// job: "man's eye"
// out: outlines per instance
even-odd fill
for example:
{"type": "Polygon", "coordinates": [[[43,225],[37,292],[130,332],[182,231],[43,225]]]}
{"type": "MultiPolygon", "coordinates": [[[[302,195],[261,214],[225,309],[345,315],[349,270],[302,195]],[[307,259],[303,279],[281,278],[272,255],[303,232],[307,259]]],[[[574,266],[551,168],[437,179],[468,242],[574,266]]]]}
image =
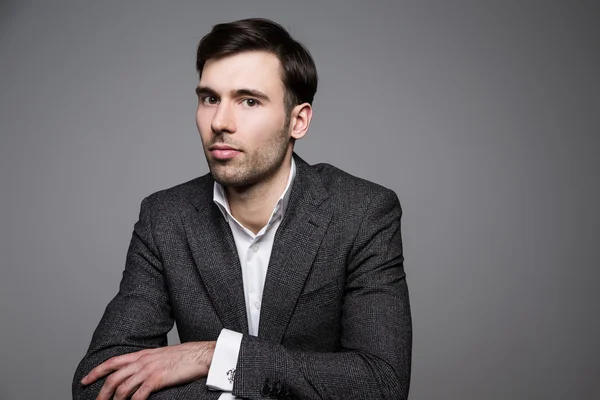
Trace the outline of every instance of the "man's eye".
{"type": "Polygon", "coordinates": [[[251,108],[254,107],[255,107],[260,104],[259,103],[256,99],[249,98],[245,99],[241,102],[246,106],[251,108]]]}
{"type": "Polygon", "coordinates": [[[214,96],[203,96],[202,99],[201,98],[203,104],[209,105],[213,105],[218,103],[218,99],[214,96]]]}

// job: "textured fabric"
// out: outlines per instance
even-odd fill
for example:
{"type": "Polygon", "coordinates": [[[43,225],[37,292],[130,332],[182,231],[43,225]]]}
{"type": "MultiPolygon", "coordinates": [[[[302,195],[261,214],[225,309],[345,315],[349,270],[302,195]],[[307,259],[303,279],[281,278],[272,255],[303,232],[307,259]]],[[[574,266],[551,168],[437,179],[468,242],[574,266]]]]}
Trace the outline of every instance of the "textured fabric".
{"type": "MultiPolygon", "coordinates": [[[[155,193],[142,201],[139,220],[135,225],[119,292],[109,304],[94,334],[88,351],[76,370],[73,385],[73,398],[94,400],[104,380],[84,388],[78,381],[95,366],[115,355],[166,345],[166,336],[176,320],[181,342],[216,340],[221,330],[226,328],[243,334],[232,393],[241,398],[259,399],[266,390],[272,397],[311,399],[406,399],[409,391],[412,338],[410,308],[404,270],[400,228],[401,210],[396,194],[378,185],[355,177],[327,164],[310,166],[295,155],[297,171],[286,212],[276,233],[264,288],[258,337],[249,336],[241,269],[230,227],[212,200],[214,180],[207,175],[170,189],[155,193]]],[[[152,394],[151,399],[217,399],[220,393],[208,391],[205,378],[191,383],[152,394]]]]}

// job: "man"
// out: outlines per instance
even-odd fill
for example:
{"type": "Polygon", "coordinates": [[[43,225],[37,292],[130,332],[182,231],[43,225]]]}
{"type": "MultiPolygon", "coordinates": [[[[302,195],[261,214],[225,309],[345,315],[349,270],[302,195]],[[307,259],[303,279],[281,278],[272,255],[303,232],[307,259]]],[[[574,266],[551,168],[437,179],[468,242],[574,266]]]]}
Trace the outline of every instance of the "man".
{"type": "Polygon", "coordinates": [[[312,116],[312,102],[317,86],[316,68],[310,54],[279,25],[261,18],[216,25],[198,44],[197,67],[199,73],[197,125],[211,174],[144,198],[134,230],[119,291],[108,306],[73,380],[74,399],[214,399],[218,398],[343,399],[406,399],[408,394],[412,343],[410,309],[404,271],[400,229],[401,207],[394,192],[352,176],[326,164],[310,166],[293,152],[294,142],[306,135],[312,116]],[[167,347],[167,335],[176,320],[181,344],[167,347]]]}

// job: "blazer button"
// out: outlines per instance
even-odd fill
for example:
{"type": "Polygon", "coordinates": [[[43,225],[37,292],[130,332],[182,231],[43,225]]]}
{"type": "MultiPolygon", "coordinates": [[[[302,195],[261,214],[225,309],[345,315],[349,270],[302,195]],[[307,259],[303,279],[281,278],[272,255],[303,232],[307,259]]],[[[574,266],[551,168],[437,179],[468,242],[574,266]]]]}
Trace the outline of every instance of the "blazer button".
{"type": "Polygon", "coordinates": [[[262,396],[266,398],[270,396],[273,389],[272,388],[269,383],[269,379],[265,380],[263,387],[262,387],[260,392],[262,396]]]}
{"type": "Polygon", "coordinates": [[[288,388],[285,392],[282,398],[282,400],[292,400],[296,399],[296,397],[291,389],[288,388]]]}
{"type": "Polygon", "coordinates": [[[269,397],[273,399],[278,399],[281,395],[283,391],[281,390],[283,389],[281,384],[278,382],[276,382],[274,386],[273,386],[269,397]]]}

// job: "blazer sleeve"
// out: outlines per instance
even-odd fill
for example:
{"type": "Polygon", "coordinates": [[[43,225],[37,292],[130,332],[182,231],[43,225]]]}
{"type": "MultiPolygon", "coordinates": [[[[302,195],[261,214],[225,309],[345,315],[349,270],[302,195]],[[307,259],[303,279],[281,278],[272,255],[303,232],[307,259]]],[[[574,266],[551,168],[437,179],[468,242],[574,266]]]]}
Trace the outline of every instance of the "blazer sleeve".
{"type": "Polygon", "coordinates": [[[341,351],[324,353],[290,350],[283,346],[245,335],[242,340],[233,389],[233,394],[239,397],[258,399],[269,395],[274,398],[291,399],[407,399],[409,391],[412,343],[412,326],[408,292],[403,265],[403,256],[400,223],[402,211],[395,193],[386,190],[372,199],[361,223],[348,261],[346,291],[342,312],[342,324],[341,351]]]}
{"type": "MultiPolygon", "coordinates": [[[[158,250],[152,234],[151,207],[151,199],[145,198],[141,204],[139,219],[135,225],[127,255],[125,268],[118,293],[108,305],[100,322],[93,335],[88,351],[76,369],[72,386],[73,399],[95,399],[104,383],[105,377],[86,387],[79,381],[95,367],[112,357],[145,349],[167,346],[167,335],[174,323],[168,293],[163,276],[163,268],[158,250]]],[[[151,395],[149,399],[217,399],[220,392],[208,392],[205,378],[186,385],[164,389],[151,395]]]]}

